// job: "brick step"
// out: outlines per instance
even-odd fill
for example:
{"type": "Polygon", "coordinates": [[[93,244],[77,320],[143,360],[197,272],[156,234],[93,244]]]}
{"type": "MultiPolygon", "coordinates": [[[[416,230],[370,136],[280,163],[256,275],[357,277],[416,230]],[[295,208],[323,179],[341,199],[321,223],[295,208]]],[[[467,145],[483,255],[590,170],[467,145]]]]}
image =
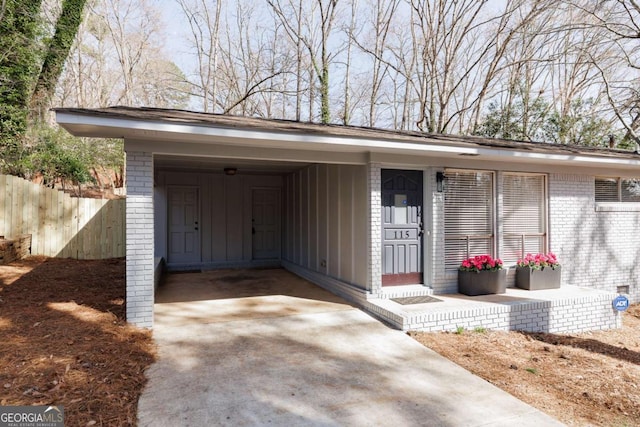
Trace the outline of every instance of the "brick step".
{"type": "Polygon", "coordinates": [[[370,299],[363,304],[364,309],[384,321],[402,330],[443,331],[454,331],[460,327],[467,329],[482,328],[497,330],[518,330],[532,332],[572,333],[621,327],[621,315],[612,308],[612,301],[617,294],[572,286],[563,286],[559,289],[539,291],[528,291],[509,287],[506,294],[470,297],[457,294],[433,295],[439,301],[420,304],[403,305],[386,298],[370,299]]]}

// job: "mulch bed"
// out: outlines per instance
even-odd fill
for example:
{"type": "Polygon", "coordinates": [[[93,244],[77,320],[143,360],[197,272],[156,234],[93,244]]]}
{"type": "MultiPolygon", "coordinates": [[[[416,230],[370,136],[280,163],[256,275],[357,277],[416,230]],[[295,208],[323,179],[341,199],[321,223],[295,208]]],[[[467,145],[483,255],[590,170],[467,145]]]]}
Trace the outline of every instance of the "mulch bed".
{"type": "Polygon", "coordinates": [[[0,405],[63,405],[65,414],[65,426],[105,425],[137,425],[137,403],[146,381],[144,371],[155,361],[155,350],[150,331],[139,329],[125,323],[125,259],[93,260],[80,260],[32,257],[0,267],[0,405]]]}
{"type": "Polygon", "coordinates": [[[640,304],[635,304],[623,313],[623,328],[574,334],[508,332],[479,330],[456,333],[436,333],[410,332],[412,337],[468,370],[570,426],[640,426],[640,304]]]}

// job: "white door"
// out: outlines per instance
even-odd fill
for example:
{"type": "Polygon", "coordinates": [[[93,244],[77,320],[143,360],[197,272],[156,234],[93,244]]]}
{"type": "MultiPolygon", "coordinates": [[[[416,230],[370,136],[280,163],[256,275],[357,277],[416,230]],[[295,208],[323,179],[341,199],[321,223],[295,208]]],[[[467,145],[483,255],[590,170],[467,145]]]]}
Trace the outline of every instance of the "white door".
{"type": "Polygon", "coordinates": [[[262,259],[280,259],[280,225],[279,190],[273,189],[254,189],[252,193],[252,257],[257,260],[262,259]]]}
{"type": "Polygon", "coordinates": [[[199,193],[197,187],[169,187],[168,192],[168,220],[169,224],[168,237],[168,263],[198,263],[201,261],[200,242],[199,201],[199,193]]]}

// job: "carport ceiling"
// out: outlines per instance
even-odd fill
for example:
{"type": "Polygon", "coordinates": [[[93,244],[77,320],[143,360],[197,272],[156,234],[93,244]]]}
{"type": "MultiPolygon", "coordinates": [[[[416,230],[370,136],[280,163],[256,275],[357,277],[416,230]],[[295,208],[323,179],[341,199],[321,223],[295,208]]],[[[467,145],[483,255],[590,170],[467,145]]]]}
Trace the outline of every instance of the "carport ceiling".
{"type": "Polygon", "coordinates": [[[301,169],[309,165],[309,163],[299,162],[287,162],[265,161],[242,159],[231,159],[211,157],[195,157],[183,156],[161,155],[154,155],[154,164],[157,169],[178,169],[182,170],[186,169],[215,172],[223,172],[224,168],[234,168],[238,169],[238,173],[247,174],[263,173],[272,174],[287,174],[301,169]]]}

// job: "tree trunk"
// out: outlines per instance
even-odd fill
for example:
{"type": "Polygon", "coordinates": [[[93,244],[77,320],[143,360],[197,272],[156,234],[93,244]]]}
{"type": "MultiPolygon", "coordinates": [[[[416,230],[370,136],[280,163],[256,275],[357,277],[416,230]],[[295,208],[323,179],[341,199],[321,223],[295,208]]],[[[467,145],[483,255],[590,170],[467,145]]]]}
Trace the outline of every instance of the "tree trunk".
{"type": "Polygon", "coordinates": [[[31,118],[37,120],[42,120],[55,90],[58,81],[80,25],[82,21],[84,7],[87,0],[64,0],[62,4],[62,11],[56,23],[54,36],[51,40],[47,49],[42,68],[38,78],[34,92],[30,100],[30,110],[31,118]]]}

